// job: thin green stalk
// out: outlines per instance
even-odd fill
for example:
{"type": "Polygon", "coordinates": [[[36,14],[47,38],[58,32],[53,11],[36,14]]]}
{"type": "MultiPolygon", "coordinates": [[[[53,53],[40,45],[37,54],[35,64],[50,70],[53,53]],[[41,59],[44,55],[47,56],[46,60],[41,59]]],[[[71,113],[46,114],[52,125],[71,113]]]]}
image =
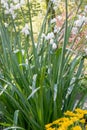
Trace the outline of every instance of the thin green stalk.
{"type": "Polygon", "coordinates": [[[65,59],[66,47],[68,41],[67,40],[67,36],[68,22],[68,18],[67,20],[68,16],[68,4],[67,0],[66,0],[65,5],[66,11],[66,15],[65,26],[65,30],[64,39],[62,53],[60,66],[59,77],[60,79],[62,75],[61,71],[62,73],[62,69],[64,64],[65,59]]]}
{"type": "Polygon", "coordinates": [[[68,29],[67,31],[68,25],[68,2],[69,1],[65,0],[65,7],[66,13],[65,26],[65,30],[64,39],[62,51],[60,64],[58,73],[57,86],[58,84],[57,97],[59,97],[59,99],[57,99],[58,105],[57,103],[58,107],[59,111],[58,109],[59,113],[58,111],[59,115],[60,117],[62,110],[61,112],[62,104],[62,90],[63,92],[62,87],[62,75],[63,77],[62,72],[65,60],[66,49],[67,41],[67,33],[68,29]]]}
{"type": "Polygon", "coordinates": [[[27,0],[28,5],[29,17],[30,23],[30,27],[31,33],[30,31],[31,38],[33,49],[34,59],[36,67],[37,69],[38,67],[38,62],[39,64],[38,60],[37,53],[34,42],[34,38],[33,34],[35,33],[33,33],[32,20],[31,15],[30,4],[29,0],[27,0]]]}

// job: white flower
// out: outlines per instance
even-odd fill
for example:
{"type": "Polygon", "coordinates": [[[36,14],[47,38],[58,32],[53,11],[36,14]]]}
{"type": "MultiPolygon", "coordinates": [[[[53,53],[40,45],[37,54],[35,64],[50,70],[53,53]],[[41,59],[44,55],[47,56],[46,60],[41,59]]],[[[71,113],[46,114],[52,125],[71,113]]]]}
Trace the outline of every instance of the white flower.
{"type": "Polygon", "coordinates": [[[28,64],[28,59],[25,59],[25,62],[27,66],[28,64]]]}
{"type": "Polygon", "coordinates": [[[61,0],[51,0],[51,2],[53,2],[55,4],[61,2],[61,0]]]}
{"type": "Polygon", "coordinates": [[[5,22],[4,24],[7,29],[8,25],[7,22],[6,24],[5,22]]]}
{"type": "Polygon", "coordinates": [[[50,40],[50,39],[54,38],[54,33],[52,32],[50,33],[48,33],[46,37],[46,40],[50,40]]]}
{"type": "Polygon", "coordinates": [[[12,15],[13,19],[15,19],[17,15],[18,14],[14,13],[12,15]]]}
{"type": "Polygon", "coordinates": [[[12,52],[17,53],[21,50],[17,49],[12,52]]]}
{"type": "Polygon", "coordinates": [[[55,3],[57,1],[55,0],[51,0],[51,2],[55,3]]]}
{"type": "Polygon", "coordinates": [[[82,27],[80,26],[84,23],[87,23],[87,17],[79,15],[78,16],[78,20],[76,20],[74,24],[78,27],[82,27]]]}
{"type": "Polygon", "coordinates": [[[23,49],[21,51],[23,56],[25,54],[25,50],[23,49]]]}
{"type": "Polygon", "coordinates": [[[4,2],[6,3],[3,3],[3,7],[7,9],[9,8],[8,3],[4,2]]]}
{"type": "Polygon", "coordinates": [[[61,1],[62,0],[51,0],[51,2],[52,2],[54,6],[53,9],[56,10],[57,10],[58,7],[61,1]]]}
{"type": "Polygon", "coordinates": [[[7,0],[1,0],[1,4],[7,3],[9,1],[7,0]]]}
{"type": "Polygon", "coordinates": [[[73,27],[72,30],[72,34],[77,34],[78,32],[78,28],[77,27],[73,27]]]}
{"type": "Polygon", "coordinates": [[[41,38],[45,38],[46,36],[43,32],[41,38]]]}
{"type": "Polygon", "coordinates": [[[33,77],[33,81],[36,81],[37,75],[38,74],[34,74],[33,77]]]}
{"type": "Polygon", "coordinates": [[[37,47],[37,43],[35,43],[35,47],[37,47]]]}
{"type": "Polygon", "coordinates": [[[19,3],[17,4],[16,4],[14,8],[16,9],[14,10],[19,9],[21,8],[21,4],[19,3]]]}
{"type": "Polygon", "coordinates": [[[29,29],[29,28],[28,24],[25,24],[25,25],[21,32],[25,34],[26,36],[30,34],[29,29]]]}
{"type": "Polygon", "coordinates": [[[77,20],[74,22],[76,27],[81,27],[81,26],[83,23],[83,21],[81,20],[77,20]]]}
{"type": "Polygon", "coordinates": [[[87,48],[84,48],[84,52],[86,53],[87,56],[87,48]]]}
{"type": "Polygon", "coordinates": [[[87,13],[87,6],[86,4],[84,11],[87,13]]]}
{"type": "Polygon", "coordinates": [[[59,21],[62,20],[62,16],[58,15],[60,16],[57,16],[57,18],[59,21]]]}
{"type": "Polygon", "coordinates": [[[10,3],[10,4],[8,4],[9,2],[8,1],[10,0],[1,0],[2,7],[4,8],[5,12],[5,14],[9,14],[12,15],[13,19],[15,19],[17,14],[15,12],[16,10],[21,8],[21,5],[22,7],[25,3],[25,0],[11,0],[10,3]]]}
{"type": "Polygon", "coordinates": [[[52,8],[56,11],[58,8],[57,4],[56,6],[55,6],[52,8]]]}
{"type": "Polygon", "coordinates": [[[55,50],[57,47],[56,43],[53,43],[52,45],[52,49],[55,50]]]}
{"type": "Polygon", "coordinates": [[[54,18],[50,21],[51,25],[52,23],[56,23],[57,19],[56,21],[56,18],[54,18]]]}
{"type": "Polygon", "coordinates": [[[80,19],[84,22],[87,23],[87,17],[83,16],[80,16],[79,19],[80,19]]]}
{"type": "Polygon", "coordinates": [[[21,5],[24,5],[25,4],[25,0],[20,0],[21,5]]]}
{"type": "Polygon", "coordinates": [[[53,39],[50,39],[50,43],[51,45],[55,42],[54,41],[53,39]]]}
{"type": "Polygon", "coordinates": [[[61,27],[57,27],[55,24],[54,29],[54,33],[58,33],[60,31],[61,27]]]}
{"type": "Polygon", "coordinates": [[[13,3],[10,3],[10,10],[14,11],[15,7],[13,3]]]}

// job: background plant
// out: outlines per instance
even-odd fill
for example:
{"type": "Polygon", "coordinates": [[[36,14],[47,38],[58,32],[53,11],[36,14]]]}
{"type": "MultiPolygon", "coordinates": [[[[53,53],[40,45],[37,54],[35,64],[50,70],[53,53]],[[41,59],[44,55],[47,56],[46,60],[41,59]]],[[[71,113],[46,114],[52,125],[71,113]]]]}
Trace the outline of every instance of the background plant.
{"type": "MultiPolygon", "coordinates": [[[[19,9],[19,11],[23,16],[24,20],[22,24],[16,21],[20,20],[17,16],[15,21],[12,14],[8,14],[8,16],[10,23],[8,27],[5,26],[4,21],[3,13],[0,16],[0,40],[1,44],[0,65],[0,113],[2,117],[0,124],[4,126],[6,130],[7,129],[19,129],[36,130],[40,129],[43,130],[45,125],[46,124],[62,116],[64,111],[68,110],[72,110],[78,107],[82,107],[85,100],[86,94],[86,87],[82,87],[81,81],[83,78],[83,66],[84,60],[87,56],[77,53],[77,54],[71,49],[74,43],[73,41],[70,47],[71,48],[67,48],[68,42],[72,28],[73,24],[74,23],[70,24],[68,20],[68,5],[67,1],[65,2],[66,12],[66,19],[63,24],[60,31],[56,34],[51,31],[53,31],[51,23],[48,24],[48,13],[52,2],[49,2],[49,6],[40,31],[37,39],[37,45],[34,38],[32,22],[32,18],[30,6],[30,2],[26,1],[19,9]],[[59,34],[60,36],[62,29],[65,32],[63,36],[64,38],[62,44],[58,39],[59,34]],[[26,10],[24,10],[25,6],[29,14],[27,16],[22,14],[25,14],[26,10]],[[78,99],[78,94],[82,95],[78,99]]],[[[7,5],[11,6],[8,2],[7,5]]],[[[18,11],[14,10],[14,13],[18,11]]],[[[2,10],[3,11],[3,7],[2,10]]]]}

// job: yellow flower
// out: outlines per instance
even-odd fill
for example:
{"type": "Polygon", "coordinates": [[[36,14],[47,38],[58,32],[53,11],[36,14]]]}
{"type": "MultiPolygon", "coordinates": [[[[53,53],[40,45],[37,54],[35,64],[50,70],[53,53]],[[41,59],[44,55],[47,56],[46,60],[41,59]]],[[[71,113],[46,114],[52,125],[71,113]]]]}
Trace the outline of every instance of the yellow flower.
{"type": "Polygon", "coordinates": [[[78,121],[78,118],[76,117],[70,117],[70,119],[73,123],[78,121]]]}
{"type": "Polygon", "coordinates": [[[48,123],[50,124],[45,125],[46,129],[48,129],[51,125],[52,127],[52,123],[48,123]]]}
{"type": "Polygon", "coordinates": [[[87,114],[87,110],[83,110],[79,108],[75,109],[75,112],[80,113],[84,115],[85,114],[87,114]]]}
{"type": "Polygon", "coordinates": [[[81,130],[83,129],[79,126],[75,126],[71,129],[74,130],[81,130]]]}
{"type": "Polygon", "coordinates": [[[65,116],[76,116],[76,114],[70,111],[66,111],[68,112],[64,113],[65,116]]]}
{"type": "Polygon", "coordinates": [[[60,127],[56,130],[68,130],[64,127],[60,127]]]}
{"type": "Polygon", "coordinates": [[[85,129],[87,130],[87,126],[86,124],[85,129]]]}
{"type": "Polygon", "coordinates": [[[56,130],[56,129],[51,127],[47,129],[45,130],[56,130]]]}
{"type": "Polygon", "coordinates": [[[81,119],[80,122],[80,123],[85,124],[85,119],[81,119]]]}
{"type": "Polygon", "coordinates": [[[65,113],[64,112],[65,117],[59,118],[61,119],[56,120],[49,124],[45,126],[46,128],[46,130],[68,130],[70,126],[71,130],[82,130],[81,126],[79,125],[81,125],[86,128],[84,129],[87,130],[87,125],[85,125],[86,121],[87,117],[86,119],[87,114],[87,110],[83,110],[78,108],[77,109],[76,108],[74,112],[68,111],[65,113]],[[76,126],[74,125],[79,124],[76,126]],[[57,125],[58,128],[56,128],[57,125]],[[52,127],[53,125],[53,129],[52,127]]]}

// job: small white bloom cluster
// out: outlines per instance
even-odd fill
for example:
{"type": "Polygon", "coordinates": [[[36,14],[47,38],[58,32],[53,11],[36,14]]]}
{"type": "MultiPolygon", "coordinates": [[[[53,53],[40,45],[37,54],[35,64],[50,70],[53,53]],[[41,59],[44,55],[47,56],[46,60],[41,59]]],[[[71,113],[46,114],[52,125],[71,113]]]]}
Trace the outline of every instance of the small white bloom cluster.
{"type": "Polygon", "coordinates": [[[54,33],[58,33],[60,31],[61,27],[58,27],[56,24],[54,27],[54,33]]]}
{"type": "Polygon", "coordinates": [[[84,15],[78,15],[78,19],[74,22],[74,27],[72,29],[72,34],[75,34],[73,35],[77,34],[80,27],[86,25],[87,23],[87,17],[84,15]]]}
{"type": "Polygon", "coordinates": [[[83,15],[84,16],[78,15],[78,20],[76,20],[74,24],[75,24],[76,27],[81,27],[82,24],[86,24],[87,22],[87,17],[83,15]]]}
{"type": "Polygon", "coordinates": [[[46,34],[48,35],[42,34],[42,38],[43,38],[48,41],[49,41],[49,43],[52,47],[52,48],[54,51],[57,47],[57,45],[54,41],[55,36],[53,32],[49,32],[51,33],[46,34]]]}
{"type": "Polygon", "coordinates": [[[54,6],[53,9],[56,10],[57,10],[59,5],[61,1],[62,0],[51,0],[51,2],[52,2],[54,6]]]}
{"type": "Polygon", "coordinates": [[[72,30],[72,34],[75,35],[78,33],[78,28],[77,27],[73,27],[72,30]]]}
{"type": "Polygon", "coordinates": [[[54,18],[52,19],[51,19],[50,23],[52,24],[57,22],[57,20],[58,19],[54,18]]]}
{"type": "Polygon", "coordinates": [[[8,23],[4,23],[4,25],[7,29],[8,26],[8,23]]]}
{"type": "Polygon", "coordinates": [[[56,24],[57,20],[58,19],[54,18],[50,21],[51,24],[55,24],[54,29],[54,33],[58,33],[60,29],[60,27],[56,27],[58,26],[56,24]]]}
{"type": "Polygon", "coordinates": [[[87,13],[87,5],[85,5],[84,12],[87,13]]]}
{"type": "Polygon", "coordinates": [[[84,48],[84,51],[87,56],[87,48],[84,48]]]}
{"type": "Polygon", "coordinates": [[[2,7],[4,8],[5,12],[5,14],[11,14],[14,20],[16,17],[17,13],[15,13],[16,10],[21,8],[25,3],[25,0],[14,0],[10,1],[10,2],[9,4],[9,0],[1,0],[2,7]]]}
{"type": "Polygon", "coordinates": [[[23,27],[21,32],[25,34],[26,36],[30,34],[29,29],[29,25],[26,23],[24,27],[23,27]]]}
{"type": "Polygon", "coordinates": [[[50,33],[48,33],[46,37],[45,35],[45,39],[48,40],[52,40],[50,39],[54,38],[54,33],[52,32],[50,33]]]}

